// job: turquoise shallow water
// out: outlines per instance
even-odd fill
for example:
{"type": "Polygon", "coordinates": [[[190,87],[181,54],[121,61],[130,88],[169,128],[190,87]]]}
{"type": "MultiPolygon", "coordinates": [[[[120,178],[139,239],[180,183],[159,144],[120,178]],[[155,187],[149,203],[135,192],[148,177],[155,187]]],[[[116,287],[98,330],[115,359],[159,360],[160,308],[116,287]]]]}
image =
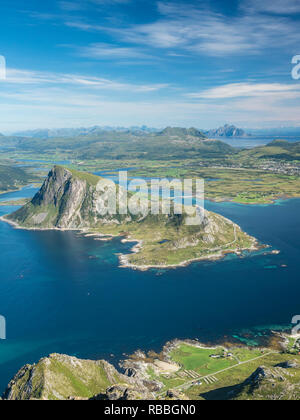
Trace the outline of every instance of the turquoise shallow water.
{"type": "MultiPolygon", "coordinates": [[[[130,247],[116,239],[111,242],[101,242],[83,237],[75,232],[43,232],[18,230],[0,221],[0,314],[7,318],[7,341],[0,341],[0,392],[4,389],[9,380],[23,364],[35,362],[41,357],[53,352],[61,352],[87,358],[107,358],[113,362],[137,349],[158,349],[168,340],[175,338],[196,338],[205,341],[228,335],[239,337],[246,332],[277,326],[289,324],[293,316],[300,313],[299,295],[300,291],[299,271],[300,229],[299,222],[300,200],[288,200],[269,206],[249,206],[230,203],[205,203],[208,209],[218,212],[240,224],[245,231],[282,252],[278,255],[266,255],[262,252],[251,254],[244,258],[229,255],[224,261],[194,263],[188,267],[175,270],[153,270],[142,272],[118,268],[117,253],[129,251],[130,247]]],[[[36,189],[27,189],[12,195],[16,198],[33,195],[36,189]]],[[[0,215],[13,211],[14,207],[0,207],[0,215]]]]}

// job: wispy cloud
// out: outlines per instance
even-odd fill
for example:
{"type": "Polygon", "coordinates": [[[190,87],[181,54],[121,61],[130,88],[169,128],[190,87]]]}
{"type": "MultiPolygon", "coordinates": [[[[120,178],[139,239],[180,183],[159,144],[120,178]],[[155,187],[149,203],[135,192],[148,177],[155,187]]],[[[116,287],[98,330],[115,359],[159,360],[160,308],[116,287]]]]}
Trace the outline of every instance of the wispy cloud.
{"type": "Polygon", "coordinates": [[[61,0],[57,2],[59,6],[62,10],[69,11],[76,11],[81,10],[85,8],[90,4],[91,5],[104,6],[110,5],[110,6],[115,4],[116,5],[126,4],[130,2],[132,0],[61,0]]]}
{"type": "Polygon", "coordinates": [[[21,90],[0,95],[0,111],[3,118],[2,130],[16,130],[16,113],[18,117],[18,129],[39,127],[43,128],[90,125],[140,125],[144,124],[160,127],[170,125],[195,126],[201,128],[211,128],[229,121],[239,125],[254,126],[260,125],[262,121],[266,125],[299,125],[300,103],[290,105],[278,103],[274,98],[267,98],[263,101],[258,97],[244,98],[239,98],[229,105],[226,103],[194,102],[153,99],[148,101],[124,100],[100,97],[94,93],[76,92],[63,88],[37,88],[21,90]]]}
{"type": "Polygon", "coordinates": [[[92,30],[105,31],[117,37],[119,41],[155,48],[174,49],[196,54],[219,56],[238,54],[259,54],[273,47],[277,48],[290,45],[295,45],[299,42],[298,25],[287,17],[272,16],[260,13],[261,9],[252,8],[252,13],[248,11],[234,16],[227,16],[199,6],[188,6],[187,4],[159,2],[158,7],[161,17],[157,20],[148,24],[141,24],[118,27],[107,27],[77,22],[69,22],[65,24],[85,30],[92,30]]]}
{"type": "Polygon", "coordinates": [[[79,48],[78,51],[80,55],[85,57],[97,59],[116,59],[114,58],[125,59],[135,58],[142,59],[154,59],[154,57],[149,54],[147,54],[141,50],[137,48],[129,47],[119,47],[114,45],[103,43],[93,43],[88,46],[79,48]]]}
{"type": "Polygon", "coordinates": [[[241,6],[242,8],[251,11],[256,11],[265,12],[284,15],[300,13],[300,4],[299,0],[263,0],[265,1],[257,0],[243,0],[241,6]]]}
{"type": "Polygon", "coordinates": [[[123,91],[143,92],[143,93],[155,91],[168,87],[168,84],[134,84],[121,82],[104,78],[79,75],[32,71],[12,69],[7,69],[7,78],[5,82],[10,84],[33,85],[44,85],[48,84],[55,85],[75,85],[88,88],[89,87],[95,89],[123,91]]]}
{"type": "Polygon", "coordinates": [[[260,84],[256,83],[233,83],[220,86],[194,93],[187,94],[188,97],[197,99],[227,99],[231,98],[252,97],[262,96],[263,97],[270,96],[279,95],[280,99],[298,97],[299,97],[300,93],[300,84],[291,84],[269,83],[260,84]]]}

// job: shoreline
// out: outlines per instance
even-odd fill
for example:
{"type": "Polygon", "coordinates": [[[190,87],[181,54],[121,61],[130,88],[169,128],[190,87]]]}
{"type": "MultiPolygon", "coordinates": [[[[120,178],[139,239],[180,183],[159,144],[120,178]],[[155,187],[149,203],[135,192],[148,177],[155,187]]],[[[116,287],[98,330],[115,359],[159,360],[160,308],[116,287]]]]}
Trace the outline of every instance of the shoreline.
{"type": "Polygon", "coordinates": [[[227,203],[237,204],[241,205],[250,206],[272,206],[277,204],[278,202],[283,201],[287,201],[295,199],[295,200],[300,199],[300,194],[296,196],[290,196],[286,195],[275,198],[269,201],[264,203],[260,202],[250,202],[234,201],[234,199],[226,198],[224,197],[220,199],[216,198],[206,198],[206,202],[207,201],[218,204],[227,203]]]}
{"type": "MultiPolygon", "coordinates": [[[[165,264],[157,265],[155,264],[137,265],[129,262],[130,255],[139,253],[142,248],[143,244],[143,240],[133,239],[130,237],[122,240],[122,243],[129,243],[131,242],[136,244],[131,248],[131,254],[120,254],[119,259],[120,263],[119,268],[130,268],[136,270],[143,271],[147,271],[151,269],[171,269],[182,268],[186,267],[195,262],[204,261],[218,261],[224,259],[227,255],[231,254],[235,254],[239,256],[245,251],[253,252],[270,247],[269,245],[264,245],[259,243],[257,239],[247,234],[252,241],[252,247],[229,249],[215,249],[211,250],[212,254],[205,255],[190,259],[174,264],[165,264]]],[[[232,224],[236,227],[242,230],[237,224],[232,224]]],[[[279,253],[281,251],[276,251],[279,253]]]]}
{"type": "MultiPolygon", "coordinates": [[[[240,256],[245,251],[254,252],[265,248],[269,248],[271,246],[259,244],[258,240],[252,236],[248,235],[252,240],[252,246],[247,248],[225,249],[213,249],[211,254],[205,255],[190,259],[174,264],[155,264],[137,265],[129,262],[130,255],[139,253],[143,246],[143,240],[135,239],[128,236],[122,239],[122,235],[104,234],[92,231],[87,228],[83,229],[78,228],[74,229],[68,228],[31,228],[20,226],[17,222],[7,219],[7,215],[5,215],[0,217],[0,221],[7,223],[16,229],[32,231],[46,231],[77,232],[81,235],[92,238],[99,241],[106,242],[110,241],[114,238],[119,238],[122,243],[134,243],[134,246],[130,250],[129,254],[118,254],[119,264],[118,268],[128,268],[140,271],[147,271],[151,269],[171,269],[184,268],[195,262],[204,261],[219,261],[225,258],[226,255],[233,254],[240,256]]],[[[233,224],[240,229],[241,229],[239,225],[233,224]]]]}

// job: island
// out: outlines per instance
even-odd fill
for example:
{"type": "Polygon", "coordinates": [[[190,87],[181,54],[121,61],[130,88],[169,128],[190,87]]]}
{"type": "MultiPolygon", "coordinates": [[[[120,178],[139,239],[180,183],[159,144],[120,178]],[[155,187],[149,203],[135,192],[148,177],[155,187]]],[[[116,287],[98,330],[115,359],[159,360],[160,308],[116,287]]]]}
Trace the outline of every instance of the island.
{"type": "MultiPolygon", "coordinates": [[[[245,251],[254,251],[261,247],[257,240],[246,233],[235,223],[220,215],[203,210],[203,216],[200,224],[190,225],[186,223],[188,215],[185,211],[181,214],[175,214],[173,206],[169,214],[119,214],[104,214],[103,210],[110,195],[114,193],[113,189],[101,186],[101,177],[84,172],[68,169],[61,166],[55,166],[48,175],[41,188],[32,200],[12,214],[1,218],[18,228],[44,230],[54,229],[65,230],[76,230],[99,239],[107,240],[116,236],[121,236],[123,241],[135,243],[131,253],[119,256],[121,266],[144,270],[151,268],[173,268],[186,265],[194,261],[205,260],[214,260],[222,258],[227,254],[234,253],[240,255],[245,251]]],[[[116,189],[119,194],[125,194],[117,184],[116,189]]]]}

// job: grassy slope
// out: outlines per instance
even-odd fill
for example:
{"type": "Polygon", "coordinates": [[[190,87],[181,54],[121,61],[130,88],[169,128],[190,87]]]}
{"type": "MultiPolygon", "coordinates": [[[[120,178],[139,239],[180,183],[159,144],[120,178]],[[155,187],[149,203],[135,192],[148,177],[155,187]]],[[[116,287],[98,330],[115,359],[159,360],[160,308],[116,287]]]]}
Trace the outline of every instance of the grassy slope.
{"type": "Polygon", "coordinates": [[[60,138],[43,141],[39,139],[20,139],[17,150],[22,154],[10,153],[5,155],[12,157],[16,156],[52,159],[74,159],[73,169],[83,169],[91,172],[103,169],[117,168],[136,167],[137,171],[129,174],[150,177],[154,176],[183,177],[200,177],[217,179],[206,183],[206,197],[217,201],[230,200],[241,203],[252,204],[264,204],[271,203],[278,198],[285,197],[300,197],[300,178],[296,176],[280,175],[266,170],[262,171],[257,169],[265,160],[274,160],[279,163],[298,161],[300,154],[300,143],[291,143],[283,141],[275,141],[269,145],[239,152],[222,142],[204,140],[200,137],[192,136],[173,128],[158,134],[149,134],[145,136],[113,132],[100,134],[96,136],[86,136],[71,138],[60,138]],[[225,167],[235,165],[243,167],[248,169],[230,169],[225,167]]]}
{"type": "Polygon", "coordinates": [[[240,156],[242,159],[247,158],[270,159],[278,159],[290,161],[295,160],[300,160],[300,142],[293,143],[286,141],[280,140],[276,140],[265,146],[257,147],[253,149],[247,150],[240,153],[240,156]]]}
{"type": "Polygon", "coordinates": [[[184,343],[182,343],[169,353],[170,359],[182,366],[180,371],[191,371],[199,373],[199,378],[208,375],[213,375],[218,381],[209,384],[201,378],[202,385],[192,385],[193,378],[186,376],[185,380],[179,377],[178,371],[169,378],[161,376],[155,378],[165,383],[165,390],[177,386],[191,399],[205,399],[209,400],[232,399],[270,399],[272,395],[285,399],[289,399],[291,396],[295,399],[300,399],[300,368],[290,369],[280,369],[279,376],[276,372],[276,366],[287,361],[297,361],[300,365],[300,356],[296,355],[277,352],[270,352],[270,349],[263,349],[243,347],[236,347],[228,349],[234,356],[220,359],[215,359],[208,357],[213,354],[223,354],[224,348],[220,346],[214,349],[202,348],[197,347],[184,343]],[[260,366],[264,366],[268,369],[271,369],[271,373],[275,374],[274,385],[268,380],[262,383],[260,388],[254,390],[249,387],[244,385],[244,381],[260,366]],[[289,395],[290,385],[297,385],[296,391],[289,395]],[[227,368],[231,368],[219,373],[217,372],[227,368]],[[285,382],[281,381],[280,376],[283,376],[285,382]],[[188,382],[188,386],[184,385],[188,382]]]}
{"type": "Polygon", "coordinates": [[[22,373],[19,378],[12,383],[12,393],[13,399],[44,399],[48,400],[67,399],[71,397],[86,398],[90,398],[97,394],[104,392],[110,385],[118,383],[126,383],[122,375],[104,361],[99,361],[81,360],[62,355],[55,354],[47,358],[43,359],[35,365],[27,367],[22,373]],[[31,383],[31,388],[30,393],[26,384],[31,383]]]}
{"type": "Polygon", "coordinates": [[[5,192],[11,190],[17,189],[21,186],[28,184],[32,179],[33,178],[22,169],[17,167],[13,167],[5,165],[0,164],[0,192],[5,192]]]}

